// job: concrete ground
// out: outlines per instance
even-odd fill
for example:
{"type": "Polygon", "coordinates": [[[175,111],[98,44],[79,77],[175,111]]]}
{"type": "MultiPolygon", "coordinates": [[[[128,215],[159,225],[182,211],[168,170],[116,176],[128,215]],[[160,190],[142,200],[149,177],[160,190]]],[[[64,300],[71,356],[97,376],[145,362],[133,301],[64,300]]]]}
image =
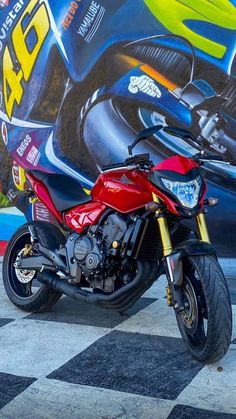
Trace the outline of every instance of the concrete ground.
{"type": "Polygon", "coordinates": [[[220,363],[205,366],[193,360],[186,350],[178,331],[173,310],[167,307],[165,297],[165,278],[163,277],[144,295],[126,315],[117,314],[73,301],[66,297],[61,298],[51,311],[43,314],[28,314],[15,308],[6,297],[0,275],[0,418],[46,419],[59,418],[93,419],[98,418],[110,419],[117,418],[172,419],[199,418],[218,419],[236,418],[236,268],[233,261],[222,262],[230,289],[234,319],[232,343],[228,353],[220,363]]]}

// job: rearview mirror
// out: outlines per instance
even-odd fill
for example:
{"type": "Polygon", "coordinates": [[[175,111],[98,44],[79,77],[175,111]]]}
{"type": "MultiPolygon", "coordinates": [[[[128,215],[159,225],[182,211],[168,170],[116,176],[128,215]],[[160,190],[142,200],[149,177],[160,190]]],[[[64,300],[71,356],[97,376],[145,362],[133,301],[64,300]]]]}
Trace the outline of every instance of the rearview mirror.
{"type": "Polygon", "coordinates": [[[164,127],[161,125],[156,125],[154,126],[153,126],[142,131],[138,134],[137,139],[140,141],[146,139],[154,134],[158,131],[164,127]]]}
{"type": "Polygon", "coordinates": [[[178,137],[183,138],[189,138],[193,140],[194,141],[198,142],[198,141],[195,136],[192,135],[191,132],[180,128],[174,127],[169,127],[167,126],[163,128],[163,132],[164,131],[168,134],[178,137]]]}
{"type": "Polygon", "coordinates": [[[130,156],[132,156],[132,151],[135,146],[142,140],[144,140],[151,136],[158,131],[164,127],[161,125],[156,125],[142,131],[138,134],[137,138],[133,144],[128,146],[129,157],[130,156]]]}

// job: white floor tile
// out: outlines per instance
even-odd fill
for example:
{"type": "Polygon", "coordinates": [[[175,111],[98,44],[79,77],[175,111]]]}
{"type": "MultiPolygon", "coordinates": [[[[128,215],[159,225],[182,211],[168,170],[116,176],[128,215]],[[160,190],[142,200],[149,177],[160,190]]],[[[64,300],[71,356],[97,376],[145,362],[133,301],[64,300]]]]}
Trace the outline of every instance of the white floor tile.
{"type": "Polygon", "coordinates": [[[166,419],[176,403],[172,401],[162,400],[119,392],[92,387],[71,384],[53,380],[48,380],[44,379],[36,382],[1,410],[1,418],[14,418],[31,419],[34,417],[38,419],[66,418],[75,419],[98,419],[102,418],[107,419],[120,418],[125,419],[166,419]]]}
{"type": "Polygon", "coordinates": [[[24,319],[25,320],[17,320],[8,324],[0,329],[0,340],[1,344],[0,353],[0,371],[17,375],[33,377],[44,377],[62,365],[70,359],[85,349],[98,339],[108,333],[109,329],[100,328],[89,326],[81,326],[50,322],[24,319]]]}
{"type": "Polygon", "coordinates": [[[179,403],[193,406],[198,408],[212,410],[220,412],[232,413],[236,415],[236,345],[231,345],[230,350],[222,360],[215,364],[204,367],[179,396],[177,400],[179,403]],[[217,370],[219,366],[223,368],[222,372],[217,370]]]}

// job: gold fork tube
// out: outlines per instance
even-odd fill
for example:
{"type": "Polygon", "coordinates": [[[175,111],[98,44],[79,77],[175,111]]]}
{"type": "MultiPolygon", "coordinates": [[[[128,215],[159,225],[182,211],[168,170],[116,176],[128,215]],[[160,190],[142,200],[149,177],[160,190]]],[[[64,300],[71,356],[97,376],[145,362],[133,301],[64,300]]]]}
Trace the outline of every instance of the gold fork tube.
{"type": "Polygon", "coordinates": [[[159,226],[160,232],[163,248],[163,252],[164,256],[168,256],[172,251],[172,245],[171,241],[168,227],[166,218],[162,217],[164,216],[159,216],[157,220],[159,226]]]}
{"type": "Polygon", "coordinates": [[[206,223],[205,216],[203,213],[201,213],[197,215],[196,218],[197,223],[200,237],[202,241],[204,241],[210,243],[210,240],[206,223]]]}
{"type": "MultiPolygon", "coordinates": [[[[156,214],[158,216],[157,221],[159,227],[161,239],[163,247],[163,252],[164,256],[168,256],[172,251],[172,245],[167,222],[166,218],[159,212],[161,211],[157,211],[156,214]]],[[[160,200],[157,195],[153,193],[153,198],[154,202],[160,203],[160,200]]]]}

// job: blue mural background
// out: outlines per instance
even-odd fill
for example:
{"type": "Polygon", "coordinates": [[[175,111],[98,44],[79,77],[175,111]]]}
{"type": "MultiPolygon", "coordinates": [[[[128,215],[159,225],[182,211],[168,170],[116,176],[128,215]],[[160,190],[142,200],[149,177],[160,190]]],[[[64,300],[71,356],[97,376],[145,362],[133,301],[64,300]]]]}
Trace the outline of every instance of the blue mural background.
{"type": "MultiPolygon", "coordinates": [[[[174,154],[193,155],[202,148],[208,153],[222,156],[224,163],[212,161],[207,164],[204,173],[208,181],[209,189],[208,195],[220,197],[220,205],[210,212],[208,219],[212,240],[223,256],[234,256],[236,249],[235,243],[236,197],[235,179],[236,175],[236,137],[235,133],[236,115],[235,81],[236,73],[236,0],[200,0],[196,2],[189,0],[99,0],[79,0],[59,2],[55,0],[14,0],[3,3],[0,12],[0,126],[1,130],[0,149],[0,207],[14,206],[23,211],[27,219],[39,219],[53,221],[46,208],[39,202],[30,202],[24,195],[26,184],[24,169],[37,169],[55,173],[65,173],[79,180],[86,189],[91,189],[102,165],[125,160],[127,153],[127,145],[132,143],[137,133],[142,129],[155,124],[174,125],[190,130],[200,141],[202,146],[191,140],[181,140],[162,132],[137,147],[137,152],[149,152],[155,163],[174,154]]],[[[0,217],[0,242],[9,221],[0,217]]]]}

